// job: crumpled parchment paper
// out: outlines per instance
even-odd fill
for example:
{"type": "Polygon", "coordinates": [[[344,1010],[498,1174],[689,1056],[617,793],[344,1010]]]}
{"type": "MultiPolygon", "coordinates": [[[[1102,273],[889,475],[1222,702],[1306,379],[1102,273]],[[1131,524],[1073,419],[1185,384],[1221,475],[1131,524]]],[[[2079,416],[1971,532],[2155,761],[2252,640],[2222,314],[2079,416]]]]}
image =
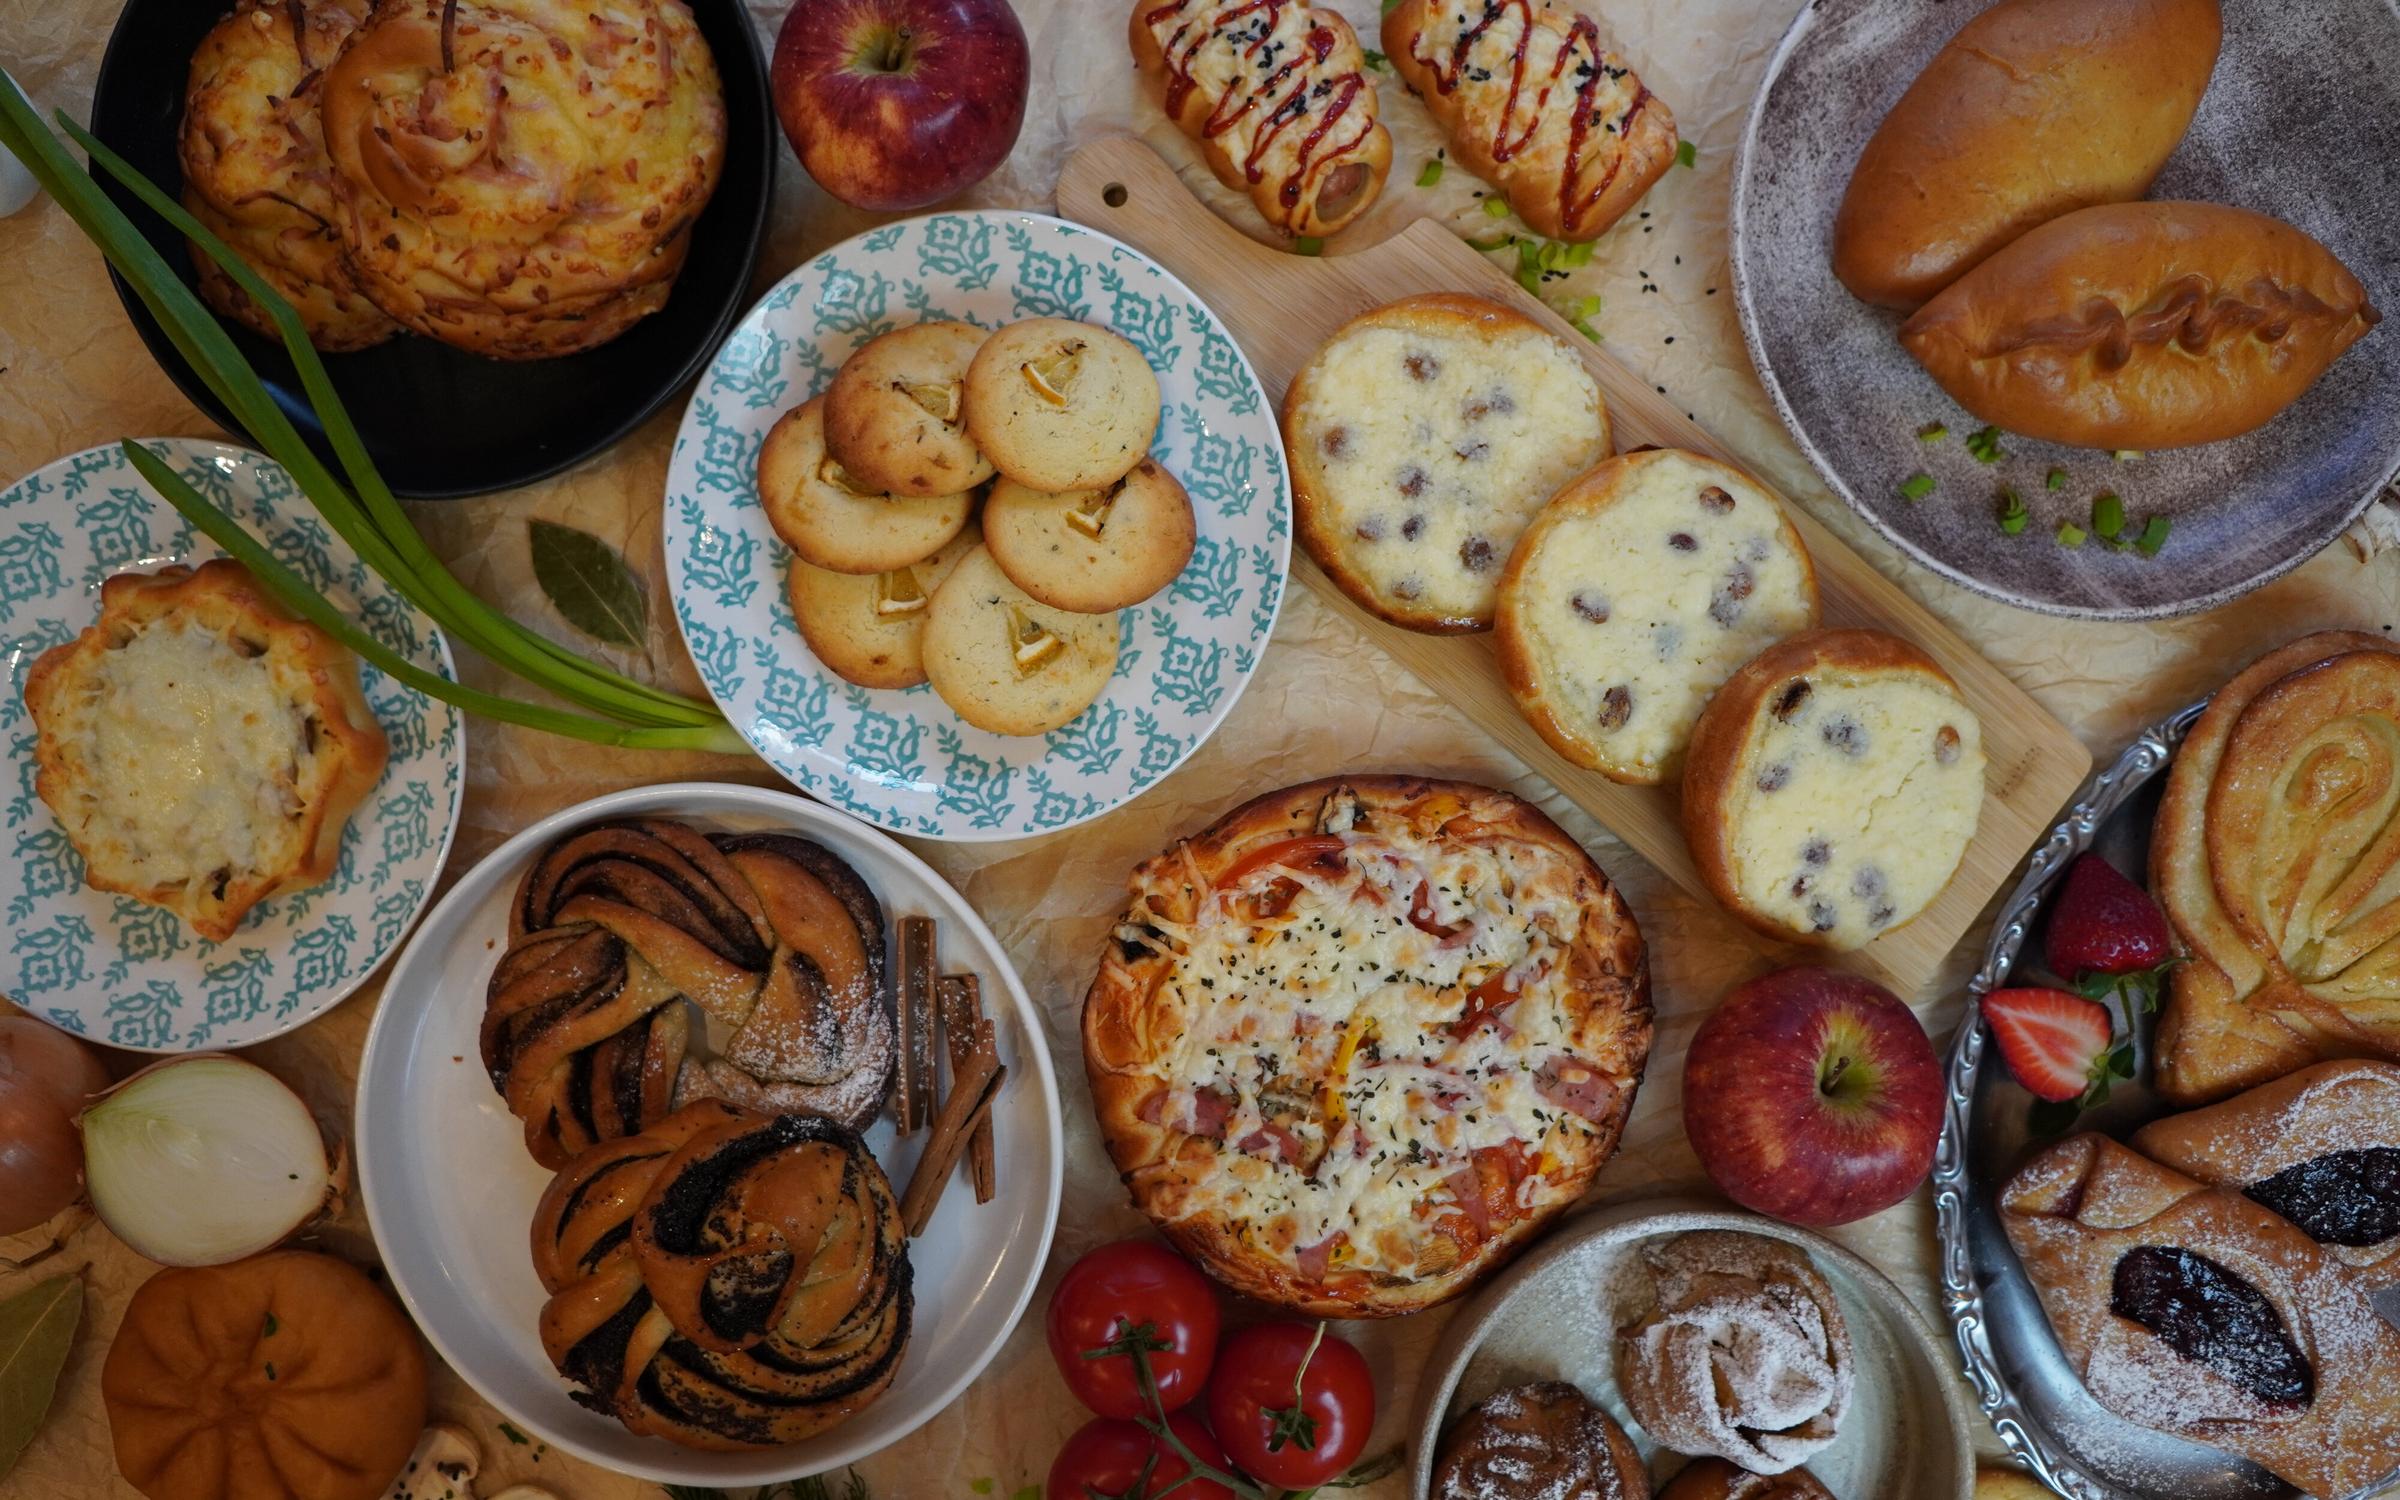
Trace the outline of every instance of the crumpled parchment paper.
{"type": "MultiPolygon", "coordinates": [[[[1080,1251],[1141,1227],[1098,1147],[1078,1059],[1077,1011],[1131,864],[1258,791],[1336,771],[1409,770],[1485,779],[1541,801],[1624,887],[1649,937],[1659,1027],[1653,1061],[1622,1151],[1595,1194],[1612,1201],[1704,1188],[1679,1124],[1681,1057],[1700,1018],[1730,984],[1770,965],[1761,945],[1730,919],[1668,887],[1614,839],[1556,796],[1305,590],[1293,590],[1256,681],[1207,747],[1136,803],[1066,836],[978,846],[915,845],[983,913],[1008,949],[1047,1020],[1067,1129],[1067,1181],[1049,1281],[1080,1251]]],[[[1988,602],[1906,565],[1830,497],[1786,438],[1750,371],[1733,310],[1724,234],[1732,150],[1766,57],[1804,0],[1609,0],[1604,19],[1698,150],[1695,168],[1674,170],[1555,297],[1603,296],[1597,324],[1615,355],[1649,374],[1752,465],[1942,614],[2105,757],[2146,723],[2208,691],[2247,657],[2313,627],[2392,628],[2400,573],[2372,542],[2329,551],[2276,584],[2205,617],[2155,625],[2060,622],[1988,602]]],[[[96,251],[46,202],[0,223],[0,480],[120,435],[217,435],[151,363],[117,305],[96,251]]],[[[652,586],[652,639],[629,665],[690,692],[699,685],[663,605],[659,503],[680,401],[607,453],[559,479],[499,498],[413,506],[414,519],[473,589],[585,650],[532,584],[523,523],[538,516],[587,528],[621,545],[652,586]]],[[[1139,130],[1227,219],[1258,232],[1246,201],[1222,189],[1142,93],[1123,40],[1124,0],[1017,0],[1036,59],[1032,101],[1015,155],[965,202],[1046,209],[1066,150],[1100,131],[1139,130]]],[[[1005,1496],[1042,1478],[1059,1441],[1084,1418],[1047,1366],[1040,1303],[966,1395],[904,1442],[859,1466],[878,1497],[1005,1496]]],[[[610,752],[478,721],[469,732],[469,785],[452,875],[541,814],[622,786],[694,777],[774,781],[754,760],[610,752]]],[[[133,1496],[114,1468],[98,1383],[109,1336],[148,1266],[93,1223],[32,1273],[0,1272],[0,1296],[56,1270],[79,1270],[93,1295],[50,1422],[3,1485],[12,1500],[133,1496]]],[[[0,57],[44,105],[82,113],[115,16],[113,0],[0,0],[0,57]]],[[[1469,174],[1454,168],[1430,191],[1410,186],[1441,138],[1420,108],[1387,83],[1382,112],[1396,139],[1394,171],[1382,202],[1347,238],[1366,244],[1422,213],[1488,235],[1469,174]]],[[[329,1015],[249,1054],[297,1085],[327,1117],[345,1123],[356,1061],[378,994],[373,984],[329,1015]]],[[[497,1414],[443,1370],[435,1410],[476,1430],[497,1477],[540,1480],[568,1500],[631,1500],[657,1490],[502,1436],[497,1414]]],[[[822,195],[786,154],[757,290],[872,220],[822,195]]],[[[1345,1328],[1377,1370],[1382,1406],[1371,1453],[1403,1440],[1419,1368],[1445,1318],[1439,1311],[1396,1323],[1345,1328]]],[[[1925,1195],[1836,1236],[1882,1266],[1939,1321],[1930,1201],[1925,1195]]],[[[1970,954],[1960,952],[1943,987],[1913,998],[1939,1043],[1956,1024],[1970,954]]],[[[365,1261],[374,1250],[355,1207],[330,1232],[331,1247],[365,1261]]],[[[1331,0],[1374,45],[1376,0],[1331,0]]],[[[763,37],[781,21],[779,0],[750,0],[763,37]]],[[[466,660],[469,680],[500,686],[488,664],[466,660]]],[[[1361,1494],[1373,1500],[1406,1492],[1397,1476],[1361,1494]]]]}

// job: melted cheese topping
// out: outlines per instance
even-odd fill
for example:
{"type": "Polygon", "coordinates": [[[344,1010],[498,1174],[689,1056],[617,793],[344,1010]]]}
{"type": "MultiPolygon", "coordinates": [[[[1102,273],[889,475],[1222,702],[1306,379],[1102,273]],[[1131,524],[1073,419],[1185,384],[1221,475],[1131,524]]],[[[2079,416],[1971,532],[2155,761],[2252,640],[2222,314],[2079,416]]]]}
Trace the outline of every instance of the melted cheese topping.
{"type": "Polygon", "coordinates": [[[1565,999],[1567,955],[1582,918],[1569,861],[1556,851],[1520,841],[1480,847],[1377,833],[1350,833],[1341,865],[1267,866],[1208,894],[1189,928],[1135,909],[1183,958],[1166,974],[1157,1003],[1182,1024],[1158,1029],[1170,1048],[1152,1063],[1166,1090],[1154,1104],[1159,1125],[1225,1141],[1218,1167],[1192,1184],[1175,1211],[1220,1216],[1253,1244],[1285,1258],[1324,1246],[1329,1267],[1410,1278],[1449,1269],[1436,1258],[1450,1243],[1422,1232],[1421,1223],[1460,1210],[1459,1173],[1473,1174],[1475,1152],[1520,1143],[1530,1172],[1516,1187],[1516,1211],[1532,1208],[1548,1140],[1595,1134],[1595,1126],[1545,1097],[1542,1073],[1572,1041],[1565,999]],[[1472,989],[1497,975],[1518,993],[1489,1022],[1461,1026],[1472,989]],[[1248,907],[1281,879],[1298,887],[1282,915],[1253,919],[1248,907]]]}
{"type": "Polygon", "coordinates": [[[280,835],[300,806],[295,787],[306,748],[305,720],[278,691],[267,657],[247,655],[225,638],[170,616],[138,629],[123,644],[101,654],[64,722],[55,726],[63,752],[83,767],[75,841],[141,883],[176,886],[225,870],[252,871],[267,862],[263,839],[280,835]]]}

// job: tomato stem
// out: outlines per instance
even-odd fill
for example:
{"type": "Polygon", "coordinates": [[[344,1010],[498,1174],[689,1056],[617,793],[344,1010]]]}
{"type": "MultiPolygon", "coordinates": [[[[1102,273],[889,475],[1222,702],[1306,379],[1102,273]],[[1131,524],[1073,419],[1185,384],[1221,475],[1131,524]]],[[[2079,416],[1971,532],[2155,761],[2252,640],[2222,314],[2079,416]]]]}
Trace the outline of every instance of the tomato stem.
{"type": "Polygon", "coordinates": [[[1239,1476],[1210,1465],[1189,1448],[1171,1428],[1156,1381],[1150,1369],[1147,1350],[1137,1339],[1127,1350],[1134,1362],[1138,1387],[1150,1405],[1153,1416],[1140,1419],[1140,1424],[1156,1438],[1168,1445],[1187,1464],[1187,1472],[1148,1500],[1162,1500],[1176,1489],[1197,1479],[1206,1478],[1223,1485],[1245,1500],[1276,1500],[1275,1496],[1239,1476]]]}

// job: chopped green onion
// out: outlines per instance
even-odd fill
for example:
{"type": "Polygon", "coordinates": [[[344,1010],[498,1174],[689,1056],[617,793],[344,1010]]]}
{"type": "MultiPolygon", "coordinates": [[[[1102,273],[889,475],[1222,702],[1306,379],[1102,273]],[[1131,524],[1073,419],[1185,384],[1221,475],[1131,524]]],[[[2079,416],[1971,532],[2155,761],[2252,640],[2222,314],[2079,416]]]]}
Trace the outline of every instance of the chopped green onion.
{"type": "Polygon", "coordinates": [[[1425,162],[1416,179],[1416,187],[1429,188],[1436,186],[1441,180],[1445,169],[1443,161],[1437,158],[1430,158],[1425,162]]]}
{"type": "Polygon", "coordinates": [[[1920,500],[1935,490],[1937,481],[1930,474],[1920,471],[1911,475],[1900,487],[1900,492],[1903,498],[1912,502],[1920,500]]]}
{"type": "Polygon", "coordinates": [[[1918,428],[1916,435],[1921,442],[1930,443],[1937,442],[1947,436],[1948,430],[1946,424],[1936,421],[1918,428]]]}
{"type": "Polygon", "coordinates": [[[2144,452],[2137,450],[2114,450],[2112,455],[2115,461],[2124,462],[2139,460],[2144,457],[2144,452]]]}
{"type": "Polygon", "coordinates": [[[1372,49],[1362,49],[1365,63],[1368,68],[1380,71],[1386,70],[1388,63],[1388,58],[1382,52],[1372,49]]]}
{"type": "Polygon", "coordinates": [[[2045,482],[2045,486],[2048,490],[2055,491],[2062,490],[2065,486],[2069,476],[2064,469],[2054,467],[2048,471],[2045,482]]]}
{"type": "Polygon", "coordinates": [[[1321,237],[1302,236],[1295,239],[1293,249],[1295,254],[1303,256],[1318,256],[1322,254],[1324,242],[1321,237]]]}
{"type": "Polygon", "coordinates": [[[2132,544],[2144,557],[2156,556],[2167,540],[2171,527],[2170,519],[2163,515],[2153,515],[2147,521],[2142,532],[2132,544]]]}
{"type": "Polygon", "coordinates": [[[2004,533],[2012,535],[2020,534],[2026,530],[2031,514],[2023,501],[2013,489],[2003,488],[2000,493],[2001,505],[1998,517],[1999,526],[2004,533]]]}
{"type": "Polygon", "coordinates": [[[1486,216],[1497,219],[1507,217],[1511,210],[1504,198],[1494,196],[1483,199],[1482,210],[1486,216]]]}
{"type": "Polygon", "coordinates": [[[2113,493],[2103,492],[2094,499],[2092,510],[2092,530],[2106,540],[2116,540],[2124,528],[2125,514],[2122,500],[2113,493]]]}
{"type": "Polygon", "coordinates": [[[1601,341],[1601,336],[1590,321],[1600,313],[1604,301],[1598,294],[1587,294],[1579,299],[1573,308],[1568,320],[1584,336],[1596,343],[1601,341]]]}
{"type": "Polygon", "coordinates": [[[1688,169],[1696,164],[1696,146],[1691,140],[1682,140],[1678,145],[1676,155],[1677,164],[1688,169]]]}
{"type": "Polygon", "coordinates": [[[1964,441],[1971,455],[1980,463],[1991,464],[2006,456],[1999,442],[2003,435],[1997,427],[1987,425],[1970,434],[1964,441]]]}
{"type": "Polygon", "coordinates": [[[2057,527],[2056,538],[2062,546],[2072,549],[2081,547],[2086,540],[2087,535],[2083,528],[2070,521],[2062,520],[2057,527]]]}
{"type": "Polygon", "coordinates": [[[1592,260],[1596,250],[1596,241],[1586,240],[1569,243],[1564,259],[1566,265],[1572,267],[1584,266],[1592,260]]]}

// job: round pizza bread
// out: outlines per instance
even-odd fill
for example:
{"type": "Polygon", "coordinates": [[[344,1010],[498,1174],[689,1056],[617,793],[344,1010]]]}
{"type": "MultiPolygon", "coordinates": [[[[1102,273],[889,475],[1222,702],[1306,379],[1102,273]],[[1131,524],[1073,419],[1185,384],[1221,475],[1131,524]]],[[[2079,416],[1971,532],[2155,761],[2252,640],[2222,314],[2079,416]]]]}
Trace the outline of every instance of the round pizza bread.
{"type": "Polygon", "coordinates": [[[1234,1290],[1311,1316],[1366,1317],[1409,1313],[1458,1295],[1578,1197],[1617,1146],[1652,1044],[1644,942],[1622,897],[1588,856],[1541,811],[1502,790],[1396,775],[1315,781],[1258,797],[1134,871],[1129,911],[1116,929],[1082,1014],[1086,1068],[1105,1141],[1137,1204],[1186,1253],[1234,1290]]]}

